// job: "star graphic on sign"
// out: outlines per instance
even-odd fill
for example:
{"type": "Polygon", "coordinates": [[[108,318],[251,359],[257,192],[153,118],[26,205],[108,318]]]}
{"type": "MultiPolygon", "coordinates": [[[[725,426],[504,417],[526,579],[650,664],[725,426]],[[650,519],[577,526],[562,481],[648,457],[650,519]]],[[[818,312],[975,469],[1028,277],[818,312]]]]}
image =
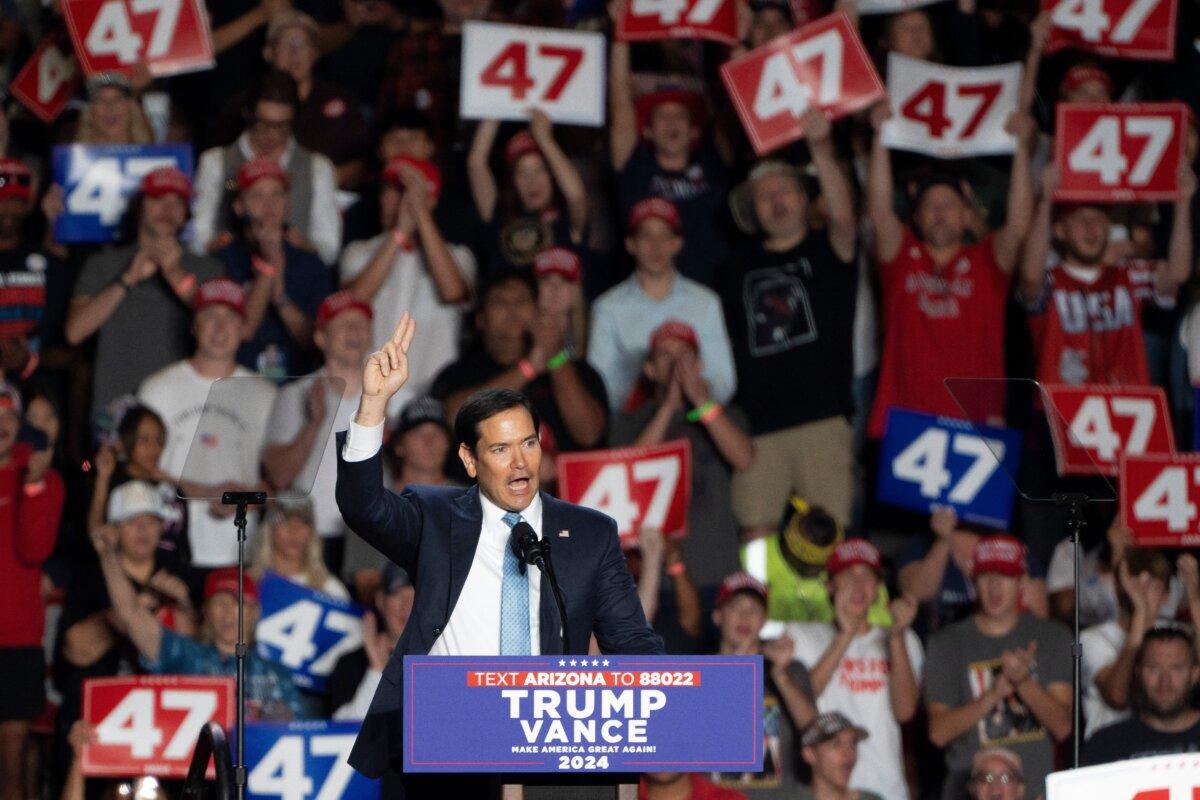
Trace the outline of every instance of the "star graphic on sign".
{"type": "Polygon", "coordinates": [[[593,658],[592,662],[592,666],[594,667],[599,666],[599,661],[593,658]]]}
{"type": "Polygon", "coordinates": [[[610,662],[607,658],[602,661],[602,665],[606,667],[609,666],[610,662]]]}
{"type": "Polygon", "coordinates": [[[566,665],[566,661],[562,659],[560,659],[558,663],[558,666],[562,667],[566,665]]]}
{"type": "Polygon", "coordinates": [[[577,665],[577,660],[573,659],[570,661],[570,665],[574,667],[575,666],[577,665]]]}

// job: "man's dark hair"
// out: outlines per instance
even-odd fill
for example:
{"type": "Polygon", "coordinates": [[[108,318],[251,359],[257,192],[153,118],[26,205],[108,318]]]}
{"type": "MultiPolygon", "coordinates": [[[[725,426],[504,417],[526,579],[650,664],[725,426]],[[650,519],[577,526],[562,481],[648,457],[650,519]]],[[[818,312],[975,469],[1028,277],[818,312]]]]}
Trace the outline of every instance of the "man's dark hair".
{"type": "Polygon", "coordinates": [[[540,427],[539,415],[527,397],[520,392],[508,389],[485,389],[473,393],[460,408],[454,421],[454,433],[457,444],[468,446],[473,453],[480,438],[480,425],[483,421],[503,412],[517,407],[524,408],[531,416],[535,435],[540,427]]]}
{"type": "Polygon", "coordinates": [[[247,119],[252,120],[259,102],[272,102],[287,105],[294,109],[298,107],[300,101],[297,86],[293,77],[287,73],[279,70],[271,70],[262,80],[256,90],[252,93],[244,110],[247,119]]]}
{"type": "Polygon", "coordinates": [[[419,130],[424,132],[432,138],[433,134],[433,127],[432,122],[428,115],[419,109],[407,107],[394,110],[380,118],[375,127],[377,135],[376,139],[387,133],[397,130],[419,130]]]}
{"type": "Polygon", "coordinates": [[[1135,657],[1131,696],[1131,703],[1134,711],[1140,715],[1147,715],[1164,718],[1168,718],[1178,715],[1190,707],[1191,699],[1195,686],[1184,692],[1178,702],[1178,706],[1174,708],[1157,707],[1146,690],[1140,672],[1149,648],[1154,642],[1178,642],[1183,646],[1189,657],[1189,667],[1195,667],[1197,660],[1195,641],[1190,631],[1184,626],[1171,622],[1160,622],[1147,631],[1135,657]]]}
{"type": "Polygon", "coordinates": [[[486,303],[488,297],[494,289],[513,283],[518,283],[527,287],[534,298],[537,298],[537,285],[530,272],[505,271],[487,281],[479,291],[478,308],[482,308],[486,303]]]}

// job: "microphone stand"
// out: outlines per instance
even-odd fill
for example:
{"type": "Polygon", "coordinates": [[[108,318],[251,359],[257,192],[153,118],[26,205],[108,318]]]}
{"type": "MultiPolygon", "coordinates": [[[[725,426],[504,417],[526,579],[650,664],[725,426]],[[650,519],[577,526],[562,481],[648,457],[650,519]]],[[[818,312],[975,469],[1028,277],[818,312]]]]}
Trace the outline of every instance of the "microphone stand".
{"type": "Polygon", "coordinates": [[[1076,770],[1079,766],[1081,739],[1082,661],[1082,649],[1080,637],[1080,623],[1082,534],[1086,524],[1086,519],[1083,513],[1083,505],[1090,500],[1085,493],[1078,492],[1054,494],[1054,501],[1056,505],[1067,507],[1069,511],[1068,528],[1072,543],[1074,564],[1073,577],[1074,588],[1072,658],[1073,673],[1072,682],[1072,768],[1076,770]]]}
{"type": "Polygon", "coordinates": [[[560,631],[562,642],[562,654],[566,656],[570,651],[569,634],[566,619],[565,601],[558,583],[552,564],[550,556],[550,546],[548,541],[543,539],[538,544],[539,555],[537,565],[549,582],[558,610],[560,622],[560,631]]]}
{"type": "Polygon", "coordinates": [[[248,650],[245,640],[244,619],[244,584],[247,507],[251,505],[264,505],[267,500],[266,492],[244,491],[228,491],[222,493],[221,504],[236,506],[234,522],[237,530],[238,555],[237,618],[238,637],[235,651],[236,657],[236,716],[235,720],[236,742],[236,758],[233,770],[236,800],[244,800],[247,774],[244,758],[245,662],[248,650]]]}

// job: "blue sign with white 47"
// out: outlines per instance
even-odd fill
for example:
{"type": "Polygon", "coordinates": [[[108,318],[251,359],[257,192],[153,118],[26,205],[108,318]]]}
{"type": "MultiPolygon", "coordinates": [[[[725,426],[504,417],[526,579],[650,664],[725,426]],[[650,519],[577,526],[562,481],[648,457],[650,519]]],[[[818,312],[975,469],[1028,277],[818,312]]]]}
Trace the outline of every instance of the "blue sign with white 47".
{"type": "Polygon", "coordinates": [[[255,629],[258,653],[263,657],[280,663],[291,671],[297,687],[314,691],[323,691],[337,659],[343,654],[357,649],[362,643],[362,607],[355,603],[333,597],[301,585],[268,571],[259,582],[261,617],[255,629]]]}
{"type": "Polygon", "coordinates": [[[283,723],[247,723],[245,729],[245,760],[248,768],[246,794],[253,800],[303,800],[307,798],[377,800],[380,790],[378,781],[370,779],[354,770],[347,761],[360,726],[359,722],[306,721],[283,723]]]}
{"type": "Polygon", "coordinates": [[[938,506],[952,506],[962,520],[1005,530],[1010,522],[1015,487],[1009,476],[1015,474],[1021,446],[1021,433],[1010,429],[972,424],[965,421],[892,407],[889,413],[882,449],[877,486],[878,497],[883,502],[920,512],[927,512],[938,506]]]}

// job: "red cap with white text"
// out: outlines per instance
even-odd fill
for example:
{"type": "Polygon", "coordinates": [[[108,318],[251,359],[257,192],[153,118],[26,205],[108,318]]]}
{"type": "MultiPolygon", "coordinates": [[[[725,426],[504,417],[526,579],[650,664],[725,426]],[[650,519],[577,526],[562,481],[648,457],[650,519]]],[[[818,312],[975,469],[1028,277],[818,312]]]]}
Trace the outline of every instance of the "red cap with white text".
{"type": "Polygon", "coordinates": [[[1020,576],[1025,574],[1025,547],[1021,541],[1009,534],[993,534],[980,539],[974,548],[972,576],[977,577],[988,572],[994,572],[1010,576],[1020,576]]]}
{"type": "Polygon", "coordinates": [[[720,608],[736,594],[740,592],[751,592],[759,596],[764,604],[767,602],[768,592],[766,585],[745,571],[740,571],[726,576],[722,582],[716,600],[716,607],[720,608]]]}
{"type": "Polygon", "coordinates": [[[835,547],[828,560],[826,566],[827,573],[831,577],[853,566],[860,564],[867,566],[877,573],[882,572],[882,564],[880,554],[876,547],[867,540],[862,538],[853,538],[844,540],[835,547]]]}
{"type": "Polygon", "coordinates": [[[157,198],[169,195],[177,195],[186,201],[191,199],[192,189],[191,183],[185,174],[177,168],[168,166],[156,169],[146,174],[141,181],[140,190],[144,196],[157,198]]]}
{"type": "Polygon", "coordinates": [[[209,306],[217,304],[222,304],[231,308],[244,317],[246,310],[246,294],[242,286],[233,280],[226,278],[218,278],[204,282],[198,287],[195,298],[194,310],[196,313],[209,306]]]}

